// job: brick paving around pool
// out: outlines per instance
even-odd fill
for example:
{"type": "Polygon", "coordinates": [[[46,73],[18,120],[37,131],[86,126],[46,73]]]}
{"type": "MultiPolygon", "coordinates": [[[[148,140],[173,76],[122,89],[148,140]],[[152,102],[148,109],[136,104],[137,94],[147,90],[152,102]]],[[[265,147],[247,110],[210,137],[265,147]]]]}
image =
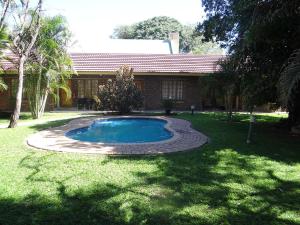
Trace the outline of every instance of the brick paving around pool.
{"type": "Polygon", "coordinates": [[[27,145],[40,149],[62,152],[71,152],[91,154],[113,154],[120,155],[153,154],[159,154],[176,152],[188,150],[200,147],[208,141],[207,137],[201,133],[195,130],[191,127],[191,123],[185,120],[173,118],[154,116],[156,117],[136,116],[113,116],[109,117],[93,117],[74,119],[67,124],[62,126],[51,128],[36,133],[30,136],[27,140],[27,145]],[[166,128],[173,133],[173,137],[167,140],[157,142],[137,143],[103,143],[85,142],[72,139],[65,136],[65,132],[79,128],[88,126],[92,124],[94,120],[108,119],[109,118],[153,118],[167,120],[166,128]]]}

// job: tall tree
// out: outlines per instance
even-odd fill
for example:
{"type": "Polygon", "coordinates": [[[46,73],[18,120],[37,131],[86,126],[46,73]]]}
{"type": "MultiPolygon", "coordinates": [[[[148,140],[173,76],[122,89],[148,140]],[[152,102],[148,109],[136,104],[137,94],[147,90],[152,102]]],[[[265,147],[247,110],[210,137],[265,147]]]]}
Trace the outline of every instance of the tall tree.
{"type": "Polygon", "coordinates": [[[180,38],[180,52],[190,52],[192,51],[199,54],[214,53],[222,53],[221,49],[214,43],[204,44],[201,42],[201,38],[199,34],[195,35],[195,27],[191,25],[183,25],[178,21],[176,19],[164,16],[158,16],[160,17],[155,17],[136,23],[132,25],[124,25],[116,27],[111,37],[113,38],[128,39],[153,39],[164,40],[168,39],[171,32],[179,32],[180,38]],[[214,48],[213,53],[208,50],[211,49],[214,48]]]}
{"type": "Polygon", "coordinates": [[[41,28],[39,34],[31,52],[26,69],[25,91],[27,95],[32,116],[35,119],[39,118],[43,115],[48,97],[50,93],[56,100],[60,100],[57,94],[57,89],[61,89],[66,92],[70,98],[70,90],[67,82],[71,75],[72,68],[71,67],[71,59],[67,52],[67,48],[69,45],[71,35],[64,17],[60,16],[55,16],[51,17],[42,18],[41,23],[41,28]]]}
{"type": "Polygon", "coordinates": [[[240,77],[237,71],[237,67],[234,63],[234,60],[229,57],[219,61],[220,70],[208,76],[203,77],[199,79],[200,89],[202,93],[202,96],[207,98],[211,100],[211,106],[216,108],[216,99],[223,99],[224,105],[227,112],[228,117],[228,121],[232,121],[233,105],[234,97],[239,96],[240,94],[240,77]]]}
{"type": "Polygon", "coordinates": [[[12,40],[11,50],[14,54],[18,56],[18,86],[17,90],[15,108],[10,120],[8,128],[13,128],[17,126],[17,122],[19,118],[21,107],[23,91],[24,75],[24,66],[27,60],[32,48],[36,41],[40,29],[41,23],[41,19],[43,0],[39,0],[34,10],[30,10],[29,0],[22,0],[19,6],[18,5],[17,15],[13,16],[16,22],[14,29],[11,36],[12,40]]]}
{"type": "Polygon", "coordinates": [[[300,10],[299,12],[300,2],[297,0],[272,0],[268,1],[256,0],[251,1],[235,0],[229,1],[207,0],[201,0],[207,15],[203,23],[198,26],[198,30],[202,32],[206,41],[216,40],[229,50],[229,53],[239,60],[238,68],[242,77],[242,85],[249,100],[252,105],[261,103],[274,102],[278,102],[277,89],[277,84],[279,79],[282,66],[293,51],[300,48],[300,10]]]}

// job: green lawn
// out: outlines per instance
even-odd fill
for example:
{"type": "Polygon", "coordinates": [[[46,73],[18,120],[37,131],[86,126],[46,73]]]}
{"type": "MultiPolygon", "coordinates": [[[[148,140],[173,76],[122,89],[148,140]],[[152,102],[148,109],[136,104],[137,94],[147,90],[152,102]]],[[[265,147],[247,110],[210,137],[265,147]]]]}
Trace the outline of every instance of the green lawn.
{"type": "Polygon", "coordinates": [[[0,225],[32,224],[39,225],[46,224],[50,225],[131,224],[175,224],[179,225],[190,224],[236,224],[240,225],[251,224],[300,224],[300,137],[290,135],[287,131],[276,128],[273,123],[278,121],[279,117],[260,115],[254,129],[254,142],[249,145],[245,144],[247,133],[247,115],[238,115],[233,123],[224,122],[224,114],[205,113],[193,116],[185,114],[177,117],[191,120],[195,128],[200,130],[210,137],[210,143],[200,149],[176,154],[153,156],[132,156],[128,157],[118,156],[117,157],[58,153],[35,150],[26,147],[24,140],[29,134],[48,127],[63,124],[66,120],[52,122],[42,125],[25,126],[14,129],[0,129],[0,225]]]}
{"type": "MultiPolygon", "coordinates": [[[[42,118],[38,120],[33,120],[30,113],[28,112],[22,112],[20,116],[19,124],[20,123],[27,122],[31,122],[33,123],[38,121],[42,121],[54,119],[69,118],[74,117],[79,115],[81,114],[76,112],[60,113],[46,112],[42,118]]],[[[7,117],[0,117],[0,125],[7,124],[9,123],[9,116],[5,116],[7,117]]]]}

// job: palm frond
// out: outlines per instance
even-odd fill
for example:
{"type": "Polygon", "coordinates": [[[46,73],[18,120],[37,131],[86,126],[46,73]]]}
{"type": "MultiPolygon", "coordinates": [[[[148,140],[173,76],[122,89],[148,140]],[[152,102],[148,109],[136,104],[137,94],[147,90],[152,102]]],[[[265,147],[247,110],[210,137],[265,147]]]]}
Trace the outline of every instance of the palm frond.
{"type": "Polygon", "coordinates": [[[279,81],[279,85],[280,99],[282,103],[286,106],[292,97],[294,91],[297,86],[298,82],[300,82],[300,49],[298,49],[291,55],[286,65],[283,67],[279,81]]]}
{"type": "Polygon", "coordinates": [[[0,76],[0,91],[2,91],[7,90],[8,86],[7,86],[4,81],[0,76]]]}

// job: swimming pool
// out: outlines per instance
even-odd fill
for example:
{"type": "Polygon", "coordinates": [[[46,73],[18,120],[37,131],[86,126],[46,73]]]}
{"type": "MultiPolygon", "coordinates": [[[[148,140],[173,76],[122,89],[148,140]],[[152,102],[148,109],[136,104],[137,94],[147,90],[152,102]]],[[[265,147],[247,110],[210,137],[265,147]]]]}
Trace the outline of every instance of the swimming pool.
{"type": "Polygon", "coordinates": [[[156,142],[165,140],[169,139],[173,137],[173,133],[166,128],[167,121],[161,119],[143,118],[111,118],[109,119],[95,120],[89,127],[84,127],[69,131],[64,135],[67,137],[76,140],[88,142],[115,143],[139,143],[156,142]]]}

